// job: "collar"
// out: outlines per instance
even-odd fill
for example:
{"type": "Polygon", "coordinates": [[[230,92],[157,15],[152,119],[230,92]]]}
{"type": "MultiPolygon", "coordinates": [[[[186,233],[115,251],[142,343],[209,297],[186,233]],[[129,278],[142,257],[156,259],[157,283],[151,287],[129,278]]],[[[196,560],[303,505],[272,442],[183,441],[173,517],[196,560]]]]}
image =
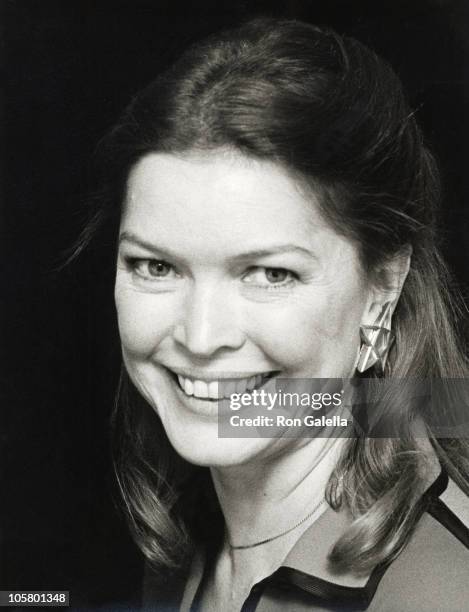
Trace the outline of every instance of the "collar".
{"type": "MultiPolygon", "coordinates": [[[[338,575],[332,574],[328,567],[327,558],[329,551],[340,535],[348,526],[351,520],[344,511],[337,512],[330,508],[307,530],[306,530],[287,556],[281,567],[272,576],[282,583],[292,585],[309,593],[320,599],[336,605],[347,604],[355,609],[365,609],[370,603],[383,576],[391,563],[377,565],[368,577],[360,579],[351,573],[338,575]],[[311,554],[311,551],[318,551],[318,554],[311,554]]],[[[424,497],[430,500],[441,495],[448,485],[448,475],[442,468],[437,478],[425,492],[424,497]]]]}
{"type": "MultiPolygon", "coordinates": [[[[349,525],[351,520],[345,511],[336,512],[329,506],[326,511],[305,531],[286,557],[281,567],[272,574],[253,587],[249,599],[259,600],[265,588],[272,585],[282,588],[300,589],[304,594],[310,594],[315,601],[327,602],[327,606],[340,606],[347,605],[347,610],[365,610],[371,601],[383,576],[391,563],[377,565],[369,576],[362,579],[357,578],[351,573],[337,575],[330,572],[327,562],[327,556],[333,544],[349,525]]],[[[181,612],[195,612],[198,608],[198,601],[204,576],[205,560],[205,551],[197,550],[193,560],[189,578],[186,585],[181,605],[181,612]]],[[[436,479],[423,495],[430,500],[441,495],[448,485],[448,477],[446,471],[442,469],[436,479]]],[[[255,609],[256,604],[253,600],[248,609],[255,609]]]]}

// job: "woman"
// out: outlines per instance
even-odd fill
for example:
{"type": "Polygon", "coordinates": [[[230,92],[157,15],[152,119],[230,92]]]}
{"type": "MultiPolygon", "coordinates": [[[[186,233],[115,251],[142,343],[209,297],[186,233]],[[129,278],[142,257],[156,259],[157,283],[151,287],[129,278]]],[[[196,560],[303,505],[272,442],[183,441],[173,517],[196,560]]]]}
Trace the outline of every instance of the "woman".
{"type": "Polygon", "coordinates": [[[117,475],[135,539],[149,561],[144,609],[223,610],[464,610],[469,598],[466,576],[468,532],[462,520],[469,488],[467,478],[468,452],[463,439],[437,439],[425,403],[409,410],[403,402],[392,414],[393,435],[377,437],[352,423],[346,434],[337,426],[329,435],[256,437],[219,437],[216,401],[231,392],[246,393],[273,388],[279,379],[351,379],[351,389],[363,377],[382,380],[466,378],[468,368],[454,329],[455,300],[448,292],[447,274],[435,244],[435,215],[439,197],[438,171],[390,66],[356,41],[297,21],[256,20],[197,44],[136,98],[103,144],[109,198],[90,226],[85,241],[107,218],[119,235],[115,295],[125,370],[114,420],[117,475]]]}

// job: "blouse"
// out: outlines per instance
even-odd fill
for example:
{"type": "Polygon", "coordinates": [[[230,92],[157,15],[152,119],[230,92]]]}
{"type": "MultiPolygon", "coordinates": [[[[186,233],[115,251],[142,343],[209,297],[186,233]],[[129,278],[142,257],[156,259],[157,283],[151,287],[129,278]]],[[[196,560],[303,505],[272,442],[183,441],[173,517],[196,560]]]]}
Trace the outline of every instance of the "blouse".
{"type": "MultiPolygon", "coordinates": [[[[419,520],[409,541],[401,552],[392,562],[376,566],[363,586],[350,586],[354,581],[343,574],[338,577],[328,572],[327,556],[331,547],[350,520],[345,513],[328,508],[302,535],[278,569],[271,575],[253,586],[240,611],[225,612],[310,612],[314,611],[425,612],[469,612],[469,521],[464,517],[468,497],[442,472],[424,494],[426,509],[419,520]]],[[[206,574],[206,552],[200,548],[195,553],[185,585],[177,592],[173,592],[173,601],[163,600],[159,597],[158,589],[150,571],[146,574],[143,602],[144,612],[198,612],[206,574]]]]}

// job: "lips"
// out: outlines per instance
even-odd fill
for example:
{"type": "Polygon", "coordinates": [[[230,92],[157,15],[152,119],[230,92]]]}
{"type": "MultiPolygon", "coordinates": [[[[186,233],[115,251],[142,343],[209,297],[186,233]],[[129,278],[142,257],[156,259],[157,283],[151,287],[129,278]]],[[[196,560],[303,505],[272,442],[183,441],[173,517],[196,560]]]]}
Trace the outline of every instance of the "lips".
{"type": "Polygon", "coordinates": [[[248,393],[262,386],[268,380],[279,372],[267,372],[241,378],[215,378],[211,380],[206,378],[204,380],[185,375],[169,370],[173,377],[177,382],[180,388],[187,396],[202,399],[214,401],[224,399],[229,399],[233,393],[248,393]]]}

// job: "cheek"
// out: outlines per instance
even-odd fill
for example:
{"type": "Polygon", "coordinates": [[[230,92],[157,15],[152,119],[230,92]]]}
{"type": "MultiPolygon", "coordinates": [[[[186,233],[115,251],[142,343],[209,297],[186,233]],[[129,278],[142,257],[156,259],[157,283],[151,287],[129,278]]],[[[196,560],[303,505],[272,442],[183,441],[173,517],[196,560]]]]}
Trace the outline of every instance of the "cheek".
{"type": "Polygon", "coordinates": [[[121,343],[126,352],[141,357],[150,356],[156,347],[168,332],[172,325],[173,310],[169,305],[168,301],[154,295],[141,293],[116,284],[115,299],[121,343]]]}
{"type": "Polygon", "coordinates": [[[252,316],[252,331],[257,334],[256,342],[264,346],[267,353],[281,364],[293,370],[307,367],[323,365],[332,361],[346,363],[355,358],[359,337],[359,328],[363,307],[363,293],[359,290],[348,293],[332,291],[311,291],[300,297],[292,299],[281,307],[267,309],[261,318],[252,316]]]}

